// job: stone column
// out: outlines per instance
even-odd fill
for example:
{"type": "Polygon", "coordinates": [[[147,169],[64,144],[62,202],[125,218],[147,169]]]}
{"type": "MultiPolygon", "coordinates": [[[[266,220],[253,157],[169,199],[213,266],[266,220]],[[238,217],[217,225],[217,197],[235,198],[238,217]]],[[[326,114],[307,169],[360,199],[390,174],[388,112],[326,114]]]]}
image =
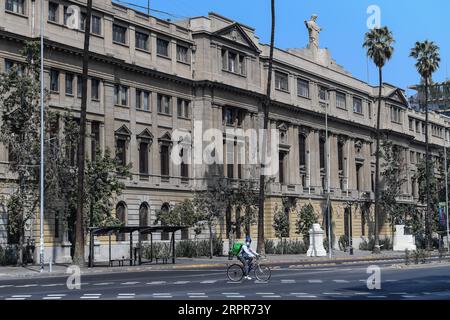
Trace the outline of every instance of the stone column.
{"type": "Polygon", "coordinates": [[[338,155],[338,151],[337,144],[338,143],[337,136],[334,134],[330,134],[329,138],[330,148],[330,188],[333,189],[340,189],[339,178],[338,155]]]}
{"type": "Polygon", "coordinates": [[[348,160],[349,161],[348,166],[349,170],[348,174],[349,184],[349,194],[351,195],[353,190],[356,190],[357,185],[356,178],[356,169],[355,154],[355,150],[354,143],[355,145],[355,140],[351,138],[349,138],[348,143],[350,144],[349,148],[350,150],[348,160]]]}

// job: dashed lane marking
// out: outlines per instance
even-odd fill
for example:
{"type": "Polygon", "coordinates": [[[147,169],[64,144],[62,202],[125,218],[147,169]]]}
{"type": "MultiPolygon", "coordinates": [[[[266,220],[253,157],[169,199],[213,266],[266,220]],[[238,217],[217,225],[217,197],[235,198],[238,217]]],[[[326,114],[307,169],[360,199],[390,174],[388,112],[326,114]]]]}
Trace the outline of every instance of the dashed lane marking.
{"type": "Polygon", "coordinates": [[[125,283],[121,283],[121,285],[133,285],[141,283],[139,282],[123,282],[125,283]]]}
{"type": "Polygon", "coordinates": [[[206,280],[204,281],[199,282],[202,284],[212,284],[218,281],[216,280],[206,280]]]}
{"type": "Polygon", "coordinates": [[[15,287],[20,288],[35,287],[39,285],[37,284],[29,284],[25,285],[18,285],[15,287]]]}
{"type": "Polygon", "coordinates": [[[349,281],[347,280],[333,280],[334,282],[339,283],[349,283],[349,281]]]}
{"type": "Polygon", "coordinates": [[[245,295],[228,295],[225,297],[230,298],[245,298],[245,295]]]}
{"type": "Polygon", "coordinates": [[[383,295],[375,295],[371,296],[368,296],[368,298],[387,298],[387,296],[383,295]]]}
{"type": "Polygon", "coordinates": [[[165,281],[153,281],[151,282],[145,283],[149,285],[155,285],[164,284],[167,282],[165,281]]]}
{"type": "Polygon", "coordinates": [[[98,283],[92,284],[95,286],[102,286],[115,284],[112,282],[104,282],[102,283],[98,283]]]}
{"type": "Polygon", "coordinates": [[[308,280],[309,283],[323,283],[323,281],[318,279],[311,279],[313,280],[308,280]]]}
{"type": "Polygon", "coordinates": [[[46,300],[59,300],[63,297],[59,296],[46,296],[48,297],[44,297],[41,299],[46,300]]]}
{"type": "Polygon", "coordinates": [[[368,292],[356,292],[353,294],[358,295],[369,295],[372,293],[368,292]]]}
{"type": "Polygon", "coordinates": [[[119,293],[117,297],[119,299],[131,299],[135,298],[135,293],[119,293]]]}
{"type": "Polygon", "coordinates": [[[84,295],[79,298],[81,299],[99,299],[101,295],[102,294],[84,294],[84,295]]]}
{"type": "Polygon", "coordinates": [[[27,298],[7,298],[4,300],[24,300],[27,298]]]}
{"type": "Polygon", "coordinates": [[[0,285],[0,289],[1,288],[13,287],[13,285],[0,285]]]}
{"type": "Polygon", "coordinates": [[[181,284],[186,284],[190,282],[191,281],[177,281],[172,284],[178,285],[181,284]]]}
{"type": "Polygon", "coordinates": [[[30,295],[12,295],[12,298],[29,298],[32,296],[30,295]]]}
{"type": "Polygon", "coordinates": [[[413,295],[402,295],[403,298],[417,298],[417,296],[413,295]]]}
{"type": "Polygon", "coordinates": [[[317,296],[313,295],[299,295],[295,297],[302,298],[317,298],[317,296]]]}
{"type": "Polygon", "coordinates": [[[266,295],[262,296],[262,298],[281,298],[281,296],[279,295],[266,295]]]}
{"type": "Polygon", "coordinates": [[[58,286],[62,286],[65,284],[60,283],[62,284],[46,284],[40,285],[43,287],[51,287],[58,286]]]}
{"type": "Polygon", "coordinates": [[[296,280],[281,280],[281,283],[296,283],[296,280]]]}
{"type": "Polygon", "coordinates": [[[342,295],[342,293],[334,293],[330,292],[332,293],[328,292],[324,292],[321,294],[326,295],[342,295]]]}

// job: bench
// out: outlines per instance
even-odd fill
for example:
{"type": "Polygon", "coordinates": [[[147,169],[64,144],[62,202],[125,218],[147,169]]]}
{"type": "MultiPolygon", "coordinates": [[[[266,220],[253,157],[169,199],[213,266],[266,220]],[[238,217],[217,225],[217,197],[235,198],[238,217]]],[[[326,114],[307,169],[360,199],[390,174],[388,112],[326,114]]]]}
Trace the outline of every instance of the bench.
{"type": "Polygon", "coordinates": [[[124,258],[120,259],[111,259],[109,262],[109,266],[113,267],[115,262],[118,262],[118,266],[124,266],[124,262],[127,261],[128,263],[132,263],[133,260],[131,259],[127,259],[124,258]]]}

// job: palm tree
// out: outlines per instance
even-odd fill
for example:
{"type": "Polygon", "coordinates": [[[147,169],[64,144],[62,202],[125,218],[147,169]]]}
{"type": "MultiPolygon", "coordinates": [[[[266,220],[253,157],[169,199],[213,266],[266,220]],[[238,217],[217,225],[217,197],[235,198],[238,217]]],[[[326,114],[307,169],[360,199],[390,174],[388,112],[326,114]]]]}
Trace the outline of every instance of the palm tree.
{"type": "Polygon", "coordinates": [[[80,115],[80,125],[79,140],[77,154],[78,177],[77,194],[77,207],[76,218],[75,241],[74,263],[84,267],[84,248],[85,250],[84,241],[84,209],[84,188],[85,166],[85,146],[86,124],[87,96],[88,67],[89,61],[90,30],[91,26],[92,0],[88,0],[87,3],[84,42],[84,50],[82,66],[83,66],[82,75],[82,95],[80,115]]]}
{"type": "MultiPolygon", "coordinates": [[[[268,122],[270,101],[270,97],[272,80],[273,58],[274,47],[275,27],[275,0],[271,0],[271,37],[270,44],[269,63],[268,72],[267,87],[266,96],[263,103],[264,121],[264,136],[263,134],[264,139],[267,139],[268,122]]],[[[265,253],[264,238],[264,210],[265,188],[265,176],[264,167],[266,152],[266,144],[263,140],[263,147],[262,152],[263,154],[261,166],[260,179],[259,201],[258,202],[259,206],[258,213],[258,228],[257,251],[263,254],[265,253]]]]}
{"type": "Polygon", "coordinates": [[[381,28],[374,28],[365,34],[365,39],[363,46],[367,51],[367,55],[374,63],[378,67],[379,79],[378,106],[377,112],[376,135],[376,161],[375,184],[375,226],[374,231],[375,239],[375,243],[373,251],[375,253],[380,253],[379,238],[379,196],[380,192],[379,183],[380,159],[380,127],[381,105],[383,80],[382,75],[382,69],[388,60],[392,57],[394,49],[392,45],[395,42],[391,31],[386,26],[381,28]]]}
{"type": "MultiPolygon", "coordinates": [[[[416,42],[414,47],[411,49],[410,56],[416,59],[415,66],[422,79],[422,81],[425,85],[424,91],[425,97],[424,103],[425,113],[425,137],[426,159],[425,164],[426,186],[426,217],[425,221],[426,225],[427,247],[427,251],[431,249],[431,244],[432,228],[430,208],[430,188],[429,155],[428,130],[428,100],[429,86],[431,83],[432,75],[439,67],[440,60],[439,47],[432,41],[425,40],[424,42],[416,42]]],[[[419,89],[419,94],[423,94],[423,90],[419,89]]]]}

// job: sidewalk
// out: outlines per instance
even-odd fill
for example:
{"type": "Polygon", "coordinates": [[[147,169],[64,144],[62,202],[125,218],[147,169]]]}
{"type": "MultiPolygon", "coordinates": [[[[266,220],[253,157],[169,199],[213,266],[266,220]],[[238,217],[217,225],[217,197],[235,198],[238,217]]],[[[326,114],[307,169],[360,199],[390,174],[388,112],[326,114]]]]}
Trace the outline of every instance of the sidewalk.
{"type": "MultiPolygon", "coordinates": [[[[264,261],[265,264],[272,265],[307,266],[329,265],[376,261],[386,261],[391,260],[403,263],[405,256],[404,252],[383,251],[379,254],[375,255],[368,251],[355,250],[353,255],[349,255],[349,253],[335,250],[331,259],[327,257],[307,257],[306,254],[290,255],[268,255],[264,261]]],[[[92,268],[85,267],[80,269],[82,274],[112,273],[120,272],[138,272],[154,270],[172,270],[195,269],[215,267],[221,268],[225,268],[230,264],[236,262],[236,259],[230,260],[226,257],[214,257],[210,260],[207,256],[200,258],[177,258],[175,266],[171,263],[165,264],[146,264],[139,266],[132,266],[114,267],[100,266],[92,268]]],[[[43,273],[39,273],[39,265],[35,265],[23,267],[0,267],[0,280],[11,279],[24,278],[62,276],[66,275],[68,264],[52,265],[52,272],[49,272],[49,265],[45,265],[45,269],[43,273]]],[[[437,257],[438,253],[433,251],[432,256],[437,257]]]]}

